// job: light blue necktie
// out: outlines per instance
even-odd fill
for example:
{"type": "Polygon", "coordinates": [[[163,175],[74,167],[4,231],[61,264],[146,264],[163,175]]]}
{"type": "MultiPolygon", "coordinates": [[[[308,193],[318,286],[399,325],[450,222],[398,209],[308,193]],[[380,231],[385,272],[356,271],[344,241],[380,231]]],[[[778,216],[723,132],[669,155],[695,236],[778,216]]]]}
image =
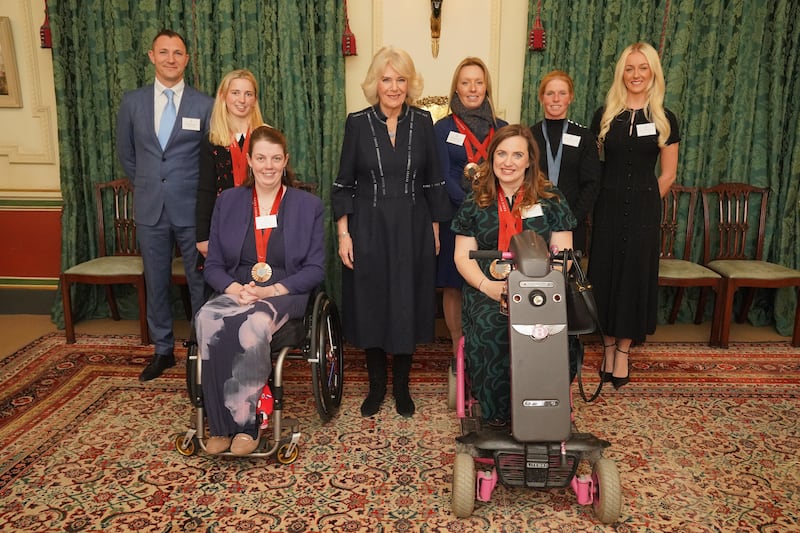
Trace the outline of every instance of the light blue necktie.
{"type": "Polygon", "coordinates": [[[174,91],[171,89],[165,89],[164,93],[167,97],[168,101],[161,116],[158,134],[158,139],[163,150],[165,148],[170,137],[176,118],[176,110],[173,99],[174,95],[174,91]]]}

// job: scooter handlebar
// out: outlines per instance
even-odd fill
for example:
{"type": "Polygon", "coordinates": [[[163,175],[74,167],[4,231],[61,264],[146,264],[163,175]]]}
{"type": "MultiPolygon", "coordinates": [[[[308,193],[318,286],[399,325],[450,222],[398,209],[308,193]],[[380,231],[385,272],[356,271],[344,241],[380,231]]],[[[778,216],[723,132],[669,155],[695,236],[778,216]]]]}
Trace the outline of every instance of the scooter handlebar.
{"type": "Polygon", "coordinates": [[[469,259],[504,259],[506,260],[513,259],[513,256],[511,252],[504,251],[498,250],[473,250],[469,252],[469,259]]]}

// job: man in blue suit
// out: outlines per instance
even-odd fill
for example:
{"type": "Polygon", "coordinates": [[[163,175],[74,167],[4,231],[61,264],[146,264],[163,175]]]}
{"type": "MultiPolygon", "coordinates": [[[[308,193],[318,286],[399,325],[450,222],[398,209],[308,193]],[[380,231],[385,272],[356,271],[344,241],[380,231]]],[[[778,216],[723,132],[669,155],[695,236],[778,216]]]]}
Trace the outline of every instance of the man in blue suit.
{"type": "Polygon", "coordinates": [[[195,208],[199,170],[199,151],[201,139],[207,135],[213,99],[187,86],[182,78],[189,59],[184,39],[174,31],[162,29],[154,39],[148,55],[155,68],[155,83],[126,93],[121,102],[117,122],[117,153],[125,172],[134,184],[134,202],[137,233],[144,264],[147,293],[147,316],[151,339],[155,345],[155,355],[139,377],[142,382],[152,380],[175,364],[173,320],[169,291],[171,280],[171,266],[176,242],[183,256],[193,313],[204,304],[204,281],[201,273],[196,270],[197,258],[195,231],[195,208]]]}

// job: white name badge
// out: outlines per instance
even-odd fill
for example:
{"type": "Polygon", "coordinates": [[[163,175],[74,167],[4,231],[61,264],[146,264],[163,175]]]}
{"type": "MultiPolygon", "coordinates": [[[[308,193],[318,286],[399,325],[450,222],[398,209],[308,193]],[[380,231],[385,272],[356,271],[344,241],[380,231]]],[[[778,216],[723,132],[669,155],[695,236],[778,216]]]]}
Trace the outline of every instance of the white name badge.
{"type": "Polygon", "coordinates": [[[562,143],[567,146],[578,147],[580,144],[580,140],[581,140],[580,136],[567,133],[564,133],[562,137],[562,143]]]}
{"type": "Polygon", "coordinates": [[[256,217],[255,222],[255,229],[262,229],[273,228],[277,227],[277,215],[265,215],[256,217]]]}
{"type": "Polygon", "coordinates": [[[453,144],[458,146],[462,146],[464,142],[466,135],[455,131],[450,131],[446,140],[447,143],[453,144]]]}
{"type": "Polygon", "coordinates": [[[521,211],[521,218],[525,219],[543,216],[543,212],[541,204],[537,203],[532,206],[533,207],[526,208],[521,211]]]}
{"type": "Polygon", "coordinates": [[[636,126],[637,130],[637,136],[640,137],[648,136],[652,136],[657,134],[655,124],[653,123],[646,123],[644,124],[639,124],[636,126]]]}
{"type": "Polygon", "coordinates": [[[186,130],[195,131],[200,131],[200,118],[193,118],[183,117],[182,120],[182,129],[186,130]]]}

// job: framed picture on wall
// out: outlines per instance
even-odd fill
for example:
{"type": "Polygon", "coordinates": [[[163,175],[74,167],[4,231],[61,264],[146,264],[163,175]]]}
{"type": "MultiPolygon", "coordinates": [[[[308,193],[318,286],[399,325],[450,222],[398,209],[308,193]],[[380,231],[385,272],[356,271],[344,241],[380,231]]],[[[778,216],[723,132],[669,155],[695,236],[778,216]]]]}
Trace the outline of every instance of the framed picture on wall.
{"type": "Polygon", "coordinates": [[[0,107],[22,107],[21,93],[19,83],[19,77],[17,68],[10,19],[7,17],[0,17],[0,107]]]}

